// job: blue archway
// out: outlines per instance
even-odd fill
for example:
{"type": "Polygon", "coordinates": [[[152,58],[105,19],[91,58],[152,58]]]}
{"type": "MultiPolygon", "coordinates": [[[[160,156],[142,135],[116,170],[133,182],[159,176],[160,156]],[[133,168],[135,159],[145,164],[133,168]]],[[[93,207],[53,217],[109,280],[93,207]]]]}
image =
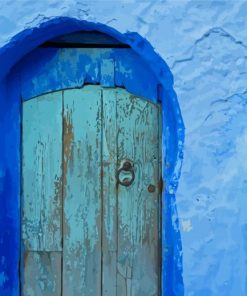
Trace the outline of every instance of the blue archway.
{"type": "Polygon", "coordinates": [[[160,84],[160,96],[162,105],[163,125],[163,161],[165,188],[163,196],[163,215],[162,236],[163,241],[162,254],[162,275],[163,295],[183,295],[182,260],[182,249],[177,216],[175,194],[180,174],[183,156],[184,126],[177,98],[173,88],[173,78],[169,67],[146,40],[136,33],[128,33],[122,34],[103,24],[87,22],[65,17],[60,17],[44,22],[38,27],[25,30],[17,35],[6,45],[0,49],[0,128],[1,138],[0,145],[1,149],[0,158],[0,199],[1,203],[0,214],[0,295],[19,295],[19,271],[20,217],[19,197],[21,192],[20,156],[21,122],[21,112],[18,89],[19,79],[15,72],[15,65],[19,62],[29,53],[43,43],[58,36],[78,31],[98,31],[113,37],[121,42],[129,45],[151,69],[160,84]]]}

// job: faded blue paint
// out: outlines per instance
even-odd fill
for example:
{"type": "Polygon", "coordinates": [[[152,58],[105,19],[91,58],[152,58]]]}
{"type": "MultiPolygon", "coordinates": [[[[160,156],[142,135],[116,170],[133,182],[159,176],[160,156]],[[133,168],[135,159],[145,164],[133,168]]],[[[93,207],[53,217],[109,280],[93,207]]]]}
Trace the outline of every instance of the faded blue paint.
{"type": "Polygon", "coordinates": [[[118,86],[127,88],[130,92],[140,96],[144,96],[154,101],[157,101],[157,85],[159,82],[149,66],[142,61],[137,53],[130,49],[100,49],[72,48],[68,49],[38,48],[31,53],[18,64],[22,85],[21,93],[24,100],[28,99],[46,92],[67,88],[73,88],[80,87],[84,84],[101,84],[105,86],[114,86],[114,84],[118,86]]]}
{"type": "Polygon", "coordinates": [[[99,197],[101,193],[101,159],[100,154],[101,147],[99,144],[101,140],[101,91],[100,87],[88,86],[78,90],[67,90],[63,92],[64,108],[64,162],[63,167],[64,181],[63,226],[64,224],[63,241],[63,290],[64,296],[71,295],[101,295],[101,270],[102,266],[101,255],[101,224],[102,218],[100,218],[102,201],[99,197]]]}
{"type": "MultiPolygon", "coordinates": [[[[175,192],[177,187],[183,157],[184,127],[176,95],[173,89],[173,80],[172,75],[167,65],[153,49],[151,45],[137,33],[129,33],[121,34],[109,27],[98,23],[93,23],[62,17],[42,23],[39,27],[28,29],[17,35],[5,46],[0,49],[0,62],[1,66],[0,77],[0,127],[1,139],[0,145],[1,149],[0,160],[0,199],[1,203],[0,214],[0,254],[7,259],[0,266],[0,272],[4,273],[6,280],[0,287],[0,296],[18,295],[19,288],[18,271],[19,249],[19,225],[20,167],[20,101],[19,78],[13,66],[42,43],[57,36],[79,30],[96,30],[106,33],[122,42],[129,44],[135,53],[140,56],[139,67],[144,69],[149,66],[160,85],[160,98],[163,108],[163,145],[165,153],[163,166],[166,168],[164,177],[166,182],[164,198],[163,221],[163,295],[183,295],[182,262],[182,251],[180,234],[178,226],[178,221],[173,218],[177,217],[176,210],[175,192]]],[[[149,75],[143,78],[144,84],[135,85],[137,80],[129,80],[128,91],[135,93],[141,92],[149,80],[149,75]]],[[[120,74],[119,81],[126,80],[120,74]]],[[[37,55],[36,64],[39,60],[37,55]]]]}
{"type": "MultiPolygon", "coordinates": [[[[106,87],[114,87],[115,83],[115,62],[113,58],[102,58],[101,62],[100,63],[100,84],[106,87]]],[[[116,61],[118,60],[117,58],[116,61]]]]}
{"type": "Polygon", "coordinates": [[[0,285],[3,286],[4,284],[8,279],[5,273],[3,272],[1,272],[0,275],[0,285]]]}

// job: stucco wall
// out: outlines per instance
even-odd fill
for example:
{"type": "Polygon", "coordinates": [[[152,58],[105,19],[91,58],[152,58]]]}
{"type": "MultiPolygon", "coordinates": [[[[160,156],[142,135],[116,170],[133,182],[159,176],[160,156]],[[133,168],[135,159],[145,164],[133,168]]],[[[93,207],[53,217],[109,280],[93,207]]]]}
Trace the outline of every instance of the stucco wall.
{"type": "Polygon", "coordinates": [[[135,31],[150,41],[156,50],[170,66],[174,76],[174,86],[177,93],[186,129],[184,160],[177,196],[177,203],[183,247],[183,272],[185,295],[194,296],[247,295],[247,211],[245,207],[247,203],[247,105],[247,1],[241,1],[141,1],[74,1],[70,0],[60,1],[51,0],[35,1],[30,0],[6,1],[0,0],[0,46],[6,44],[10,38],[24,29],[32,27],[50,18],[57,16],[69,16],[91,21],[105,23],[122,32],[135,31]]]}

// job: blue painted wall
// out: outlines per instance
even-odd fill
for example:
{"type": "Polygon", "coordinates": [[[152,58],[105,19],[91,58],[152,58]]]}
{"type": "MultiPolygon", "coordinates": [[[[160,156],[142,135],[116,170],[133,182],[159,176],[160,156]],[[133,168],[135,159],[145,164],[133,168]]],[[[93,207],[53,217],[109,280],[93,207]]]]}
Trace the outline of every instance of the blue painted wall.
{"type": "MultiPolygon", "coordinates": [[[[1,3],[0,18],[0,47],[6,45],[11,37],[25,29],[32,28],[56,16],[67,16],[107,24],[122,33],[137,32],[151,43],[171,69],[174,79],[174,87],[177,94],[186,130],[185,136],[184,161],[175,200],[173,192],[167,197],[172,205],[176,204],[178,215],[175,208],[169,212],[171,227],[176,230],[179,221],[181,235],[183,259],[183,279],[185,295],[192,296],[247,295],[247,213],[246,209],[247,181],[247,129],[246,125],[247,73],[247,21],[246,17],[247,9],[246,1],[161,1],[157,0],[141,2],[137,1],[108,2],[100,1],[67,1],[46,0],[38,2],[24,0],[1,3]]],[[[4,164],[0,163],[0,189],[2,194],[8,189],[11,171],[18,169],[13,159],[9,164],[9,171],[3,170],[4,164]]],[[[11,218],[8,222],[8,229],[0,223],[1,243],[4,239],[12,247],[16,242],[7,229],[15,230],[11,218]]],[[[0,113],[0,132],[9,128],[18,133],[12,122],[4,117],[4,110],[1,104],[0,113]]],[[[6,220],[18,205],[1,200],[1,213],[6,213],[6,220]]],[[[5,282],[6,278],[2,271],[6,265],[4,257],[8,252],[7,248],[4,253],[0,252],[0,284],[5,282]]],[[[5,156],[6,161],[8,153],[16,144],[9,139],[5,147],[1,141],[1,154],[5,156]]],[[[175,262],[176,270],[181,270],[181,260],[176,261],[182,253],[180,248],[168,259],[175,262]]],[[[176,288],[177,279],[170,278],[171,286],[170,295],[181,295],[176,288]]],[[[20,48],[11,57],[14,61],[25,52],[20,48]]],[[[19,106],[10,101],[2,102],[13,109],[19,106]]],[[[0,85],[1,97],[5,96],[7,89],[0,85]]],[[[1,60],[1,69],[8,71],[1,60]]],[[[12,202],[12,193],[8,193],[8,197],[12,202]]],[[[170,240],[176,232],[170,232],[170,240]]],[[[159,67],[159,62],[152,66],[159,67]]],[[[17,259],[13,256],[13,263],[17,259]]]]}
{"type": "Polygon", "coordinates": [[[164,181],[163,205],[162,256],[162,295],[183,295],[182,262],[182,249],[176,209],[175,195],[181,168],[184,137],[184,127],[177,98],[173,88],[173,78],[168,66],[153,49],[150,44],[137,33],[130,33],[122,34],[111,28],[102,24],[76,20],[76,18],[58,17],[43,23],[35,28],[27,29],[13,37],[9,43],[0,49],[0,62],[2,66],[0,73],[2,87],[3,91],[0,95],[0,106],[4,115],[1,126],[2,130],[2,141],[3,152],[0,156],[1,169],[3,177],[1,181],[2,187],[8,189],[0,191],[1,202],[10,210],[0,209],[1,225],[3,230],[8,226],[7,236],[0,232],[0,250],[4,264],[0,265],[2,280],[0,287],[2,295],[19,295],[20,284],[18,277],[20,246],[19,242],[20,218],[20,198],[21,186],[20,159],[21,101],[45,92],[71,87],[80,87],[85,83],[110,83],[102,70],[102,60],[115,59],[115,85],[123,87],[134,94],[147,97],[154,102],[158,100],[162,103],[163,133],[162,137],[163,145],[163,160],[162,164],[164,181]],[[59,61],[62,50],[37,48],[38,45],[54,37],[81,29],[86,30],[98,30],[106,33],[130,45],[131,49],[123,49],[88,51],[84,50],[85,54],[77,54],[81,50],[71,49],[69,55],[62,53],[63,59],[59,61]],[[80,68],[81,72],[71,72],[70,65],[66,59],[71,60],[71,52],[74,60],[73,64],[80,68]],[[98,71],[93,68],[94,63],[98,71]],[[146,86],[147,80],[150,85],[146,86]],[[9,150],[11,144],[13,149],[9,150]],[[61,79],[57,79],[57,74],[61,79]],[[9,241],[14,241],[10,245],[9,241]]]}

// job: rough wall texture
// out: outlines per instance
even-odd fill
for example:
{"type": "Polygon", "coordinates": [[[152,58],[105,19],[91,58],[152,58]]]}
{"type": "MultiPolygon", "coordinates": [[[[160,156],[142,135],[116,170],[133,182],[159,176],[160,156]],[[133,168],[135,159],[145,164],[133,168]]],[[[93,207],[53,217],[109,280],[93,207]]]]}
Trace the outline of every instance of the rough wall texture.
{"type": "Polygon", "coordinates": [[[247,95],[247,1],[156,1],[75,1],[69,0],[59,1],[51,0],[35,1],[27,0],[6,1],[0,0],[0,46],[6,44],[11,37],[26,28],[33,27],[50,18],[57,16],[68,16],[107,24],[122,32],[135,31],[149,40],[156,50],[168,64],[173,72],[175,85],[186,129],[184,160],[177,196],[177,203],[183,246],[183,262],[185,295],[194,296],[247,295],[247,212],[245,208],[247,204],[247,127],[246,123],[247,109],[246,103],[247,95]]]}

